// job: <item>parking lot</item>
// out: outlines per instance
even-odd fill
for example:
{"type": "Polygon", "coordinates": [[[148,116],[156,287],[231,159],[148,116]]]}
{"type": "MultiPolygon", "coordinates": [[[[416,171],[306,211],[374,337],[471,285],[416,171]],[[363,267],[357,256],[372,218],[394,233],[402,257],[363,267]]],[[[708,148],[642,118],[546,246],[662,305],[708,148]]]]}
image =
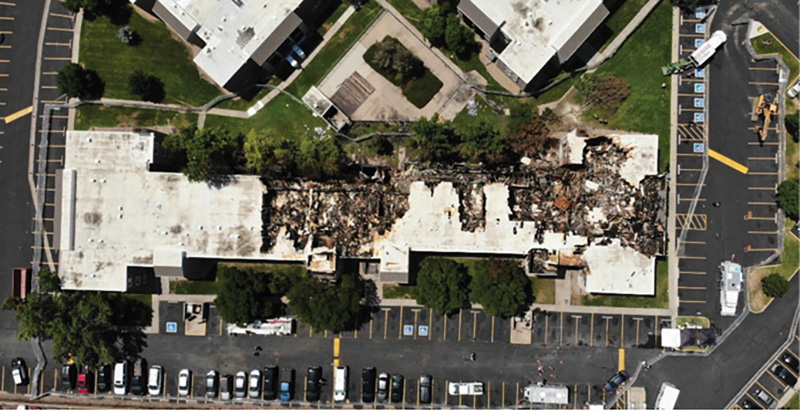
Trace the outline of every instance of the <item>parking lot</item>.
{"type": "Polygon", "coordinates": [[[746,404],[755,404],[758,408],[769,409],[776,409],[779,400],[789,391],[797,391],[788,386],[783,380],[772,371],[773,365],[781,365],[794,379],[798,379],[798,370],[787,363],[783,358],[787,355],[798,360],[797,348],[800,347],[800,337],[795,336],[794,340],[786,349],[775,354],[759,374],[753,383],[745,390],[744,394],[733,401],[732,408],[737,409],[746,409],[746,404]]]}

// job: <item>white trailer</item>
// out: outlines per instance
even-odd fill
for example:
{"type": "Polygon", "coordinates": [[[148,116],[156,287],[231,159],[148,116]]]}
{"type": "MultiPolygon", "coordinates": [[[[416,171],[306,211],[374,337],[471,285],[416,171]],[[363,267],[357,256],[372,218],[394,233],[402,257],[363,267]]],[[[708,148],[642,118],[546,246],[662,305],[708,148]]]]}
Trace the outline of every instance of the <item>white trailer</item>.
{"type": "Polygon", "coordinates": [[[484,387],[482,382],[451,382],[448,386],[448,391],[449,395],[453,396],[464,395],[484,395],[484,387]]]}
{"type": "Polygon", "coordinates": [[[524,388],[524,398],[529,402],[533,404],[558,405],[569,405],[569,393],[568,388],[564,386],[548,385],[530,385],[524,388]]]}
{"type": "Polygon", "coordinates": [[[268,336],[279,335],[277,336],[289,335],[293,333],[293,318],[283,317],[281,318],[271,319],[264,321],[257,321],[244,327],[240,327],[236,325],[227,325],[227,331],[229,335],[255,335],[268,336]]]}
{"type": "Polygon", "coordinates": [[[689,56],[689,60],[698,68],[704,65],[716,52],[719,47],[727,40],[727,35],[723,32],[719,30],[714,32],[710,38],[704,42],[689,56]]]}
{"type": "Polygon", "coordinates": [[[721,311],[721,316],[735,316],[738,300],[738,296],[742,289],[743,277],[741,265],[729,261],[725,261],[720,265],[721,277],[720,293],[721,311]]]}
{"type": "Polygon", "coordinates": [[[663,383],[655,404],[655,410],[674,410],[680,391],[673,385],[667,382],[663,383]]]}

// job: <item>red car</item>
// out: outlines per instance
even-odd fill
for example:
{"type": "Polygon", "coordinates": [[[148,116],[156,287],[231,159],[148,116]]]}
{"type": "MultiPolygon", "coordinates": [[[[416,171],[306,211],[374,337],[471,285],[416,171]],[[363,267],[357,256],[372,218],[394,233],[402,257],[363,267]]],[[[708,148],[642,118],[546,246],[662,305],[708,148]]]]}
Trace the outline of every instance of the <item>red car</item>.
{"type": "Polygon", "coordinates": [[[89,373],[84,372],[78,374],[77,379],[77,390],[78,394],[86,395],[90,393],[91,383],[91,377],[89,373]]]}

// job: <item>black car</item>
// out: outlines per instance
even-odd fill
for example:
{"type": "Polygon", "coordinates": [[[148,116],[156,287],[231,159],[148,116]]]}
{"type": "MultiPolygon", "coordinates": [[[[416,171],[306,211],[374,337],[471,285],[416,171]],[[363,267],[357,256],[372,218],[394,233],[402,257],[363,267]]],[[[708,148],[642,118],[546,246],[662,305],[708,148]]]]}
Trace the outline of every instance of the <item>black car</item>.
{"type": "Polygon", "coordinates": [[[277,366],[273,365],[268,365],[264,367],[263,376],[263,394],[264,400],[275,400],[278,394],[278,390],[279,370],[277,366]]]}
{"type": "Polygon", "coordinates": [[[427,404],[431,403],[432,399],[432,377],[426,374],[420,376],[419,381],[419,402],[423,404],[427,404]]]}
{"type": "Polygon", "coordinates": [[[629,376],[625,370],[620,371],[605,383],[604,387],[607,392],[612,392],[618,389],[629,377],[629,376]]]}
{"type": "Polygon", "coordinates": [[[797,378],[792,375],[786,368],[779,364],[774,364],[770,370],[782,381],[788,386],[793,387],[797,382],[797,378]]]}
{"type": "Polygon", "coordinates": [[[322,369],[320,366],[308,367],[307,378],[306,400],[310,402],[314,402],[319,401],[320,397],[321,387],[322,383],[322,369]]]}
{"type": "Polygon", "coordinates": [[[796,372],[798,372],[798,368],[800,365],[797,358],[791,354],[787,353],[784,353],[781,357],[782,362],[790,368],[796,372]]]}
{"type": "Polygon", "coordinates": [[[99,367],[97,371],[97,392],[108,392],[111,388],[111,365],[105,364],[99,367]]]}
{"type": "Polygon", "coordinates": [[[70,390],[75,389],[77,381],[77,368],[75,364],[63,364],[61,371],[61,384],[65,389],[70,390]]]}
{"type": "Polygon", "coordinates": [[[391,401],[396,403],[401,402],[403,398],[404,382],[404,377],[398,374],[392,376],[391,397],[391,401]]]}
{"type": "Polygon", "coordinates": [[[754,402],[749,399],[746,399],[741,402],[741,407],[744,409],[763,409],[758,405],[754,402]]]}
{"type": "Polygon", "coordinates": [[[374,367],[367,367],[362,369],[362,401],[365,403],[370,403],[374,402],[375,398],[376,369],[375,367],[374,367]]]}

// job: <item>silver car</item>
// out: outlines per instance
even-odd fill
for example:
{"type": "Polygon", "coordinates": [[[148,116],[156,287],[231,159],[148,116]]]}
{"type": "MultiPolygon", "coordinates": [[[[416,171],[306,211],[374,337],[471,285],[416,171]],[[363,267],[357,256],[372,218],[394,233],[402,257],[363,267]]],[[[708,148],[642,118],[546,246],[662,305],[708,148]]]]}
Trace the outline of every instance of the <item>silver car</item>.
{"type": "Polygon", "coordinates": [[[251,371],[249,377],[249,381],[248,390],[250,399],[260,399],[261,395],[261,384],[262,386],[261,372],[256,369],[251,371]]]}
{"type": "Polygon", "coordinates": [[[247,397],[247,372],[241,371],[236,374],[234,381],[234,397],[238,399],[243,399],[247,397]]]}

